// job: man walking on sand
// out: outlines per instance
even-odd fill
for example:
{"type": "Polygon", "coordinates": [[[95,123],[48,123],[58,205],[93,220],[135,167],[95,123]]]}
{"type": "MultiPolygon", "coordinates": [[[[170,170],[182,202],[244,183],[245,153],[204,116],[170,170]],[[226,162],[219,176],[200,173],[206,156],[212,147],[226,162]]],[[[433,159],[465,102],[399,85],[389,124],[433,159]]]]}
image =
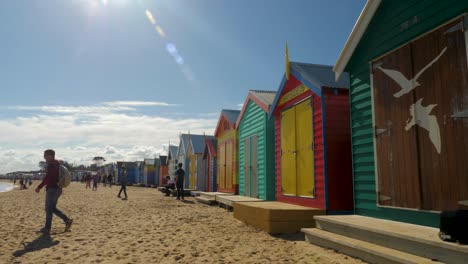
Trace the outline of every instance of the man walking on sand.
{"type": "Polygon", "coordinates": [[[177,197],[176,199],[178,200],[180,199],[184,200],[184,187],[183,189],[184,181],[185,172],[182,168],[182,163],[179,163],[178,165],[179,169],[175,172],[176,178],[177,197]]]}
{"type": "Polygon", "coordinates": [[[46,161],[46,174],[43,180],[39,186],[35,190],[36,193],[39,193],[42,187],[46,186],[46,197],[45,206],[46,218],[45,227],[39,231],[45,234],[49,234],[51,229],[52,221],[52,217],[54,213],[63,220],[65,224],[65,232],[70,230],[73,220],[69,218],[59,210],[56,206],[59,198],[62,193],[62,188],[58,187],[59,175],[60,164],[55,158],[55,150],[49,149],[44,152],[44,158],[46,161]]]}
{"type": "Polygon", "coordinates": [[[126,178],[127,176],[126,169],[124,166],[121,170],[121,188],[118,195],[118,198],[121,198],[121,194],[123,190],[125,197],[123,200],[127,200],[128,199],[126,191],[126,185],[127,183],[126,178]]]}

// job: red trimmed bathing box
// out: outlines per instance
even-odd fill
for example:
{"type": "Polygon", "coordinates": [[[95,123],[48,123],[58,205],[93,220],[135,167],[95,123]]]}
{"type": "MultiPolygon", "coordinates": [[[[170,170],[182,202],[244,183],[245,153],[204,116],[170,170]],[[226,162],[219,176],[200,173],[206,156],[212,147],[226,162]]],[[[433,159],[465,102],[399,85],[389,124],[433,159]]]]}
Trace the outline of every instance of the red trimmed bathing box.
{"type": "Polygon", "coordinates": [[[352,212],[353,208],[353,194],[351,160],[349,99],[349,78],[345,75],[336,83],[331,66],[289,62],[289,74],[284,76],[268,116],[275,119],[275,147],[276,199],[281,202],[323,209],[329,213],[352,212]]]}

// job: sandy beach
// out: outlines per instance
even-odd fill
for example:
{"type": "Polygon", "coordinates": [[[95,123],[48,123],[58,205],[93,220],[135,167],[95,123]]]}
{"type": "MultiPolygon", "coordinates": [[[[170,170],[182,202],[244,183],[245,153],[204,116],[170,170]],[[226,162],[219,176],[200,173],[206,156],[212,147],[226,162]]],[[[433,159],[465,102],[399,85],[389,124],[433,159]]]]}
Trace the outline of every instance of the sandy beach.
{"type": "Polygon", "coordinates": [[[40,183],[36,181],[28,190],[17,190],[0,193],[0,236],[3,240],[0,244],[0,263],[195,263],[364,263],[359,260],[305,242],[302,233],[271,235],[234,219],[232,213],[220,207],[200,204],[190,197],[184,202],[175,200],[171,197],[166,197],[154,188],[128,187],[129,199],[125,201],[116,197],[119,187],[105,188],[100,185],[97,192],[86,188],[84,184],[74,183],[67,187],[59,201],[58,208],[74,220],[71,232],[64,233],[64,224],[59,218],[54,216],[51,237],[43,236],[35,232],[44,226],[45,219],[44,206],[45,195],[43,190],[37,195],[33,189],[40,183]]]}

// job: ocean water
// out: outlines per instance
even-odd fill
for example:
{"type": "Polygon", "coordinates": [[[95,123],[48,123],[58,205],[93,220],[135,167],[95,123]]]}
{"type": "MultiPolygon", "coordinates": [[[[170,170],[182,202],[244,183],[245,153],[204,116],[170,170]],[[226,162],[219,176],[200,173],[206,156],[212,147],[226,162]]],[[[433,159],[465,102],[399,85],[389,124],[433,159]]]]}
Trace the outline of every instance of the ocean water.
{"type": "Polygon", "coordinates": [[[15,186],[11,183],[4,182],[0,182],[0,192],[4,192],[12,190],[14,187],[15,186]]]}

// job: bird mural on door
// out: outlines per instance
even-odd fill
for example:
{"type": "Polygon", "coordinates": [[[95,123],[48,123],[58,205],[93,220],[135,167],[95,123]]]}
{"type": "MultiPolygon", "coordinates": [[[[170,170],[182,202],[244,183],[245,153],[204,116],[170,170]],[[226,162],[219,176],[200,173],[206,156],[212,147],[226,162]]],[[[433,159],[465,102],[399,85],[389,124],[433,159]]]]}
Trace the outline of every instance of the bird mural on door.
{"type": "Polygon", "coordinates": [[[447,47],[445,47],[440,54],[427,65],[416,74],[412,79],[408,80],[401,72],[394,70],[389,69],[385,69],[379,66],[378,67],[379,69],[396,82],[398,83],[401,88],[401,90],[394,94],[392,95],[397,98],[398,98],[405,94],[409,93],[411,91],[415,88],[420,85],[417,81],[417,79],[443,55],[447,49],[447,47]]]}
{"type": "Polygon", "coordinates": [[[437,104],[431,104],[427,106],[423,106],[422,103],[423,97],[414,104],[410,105],[410,113],[411,117],[407,123],[405,127],[406,131],[410,130],[414,125],[418,125],[423,128],[429,132],[429,137],[431,141],[434,145],[439,155],[441,151],[441,146],[440,131],[436,115],[430,115],[430,113],[437,104]]]}

